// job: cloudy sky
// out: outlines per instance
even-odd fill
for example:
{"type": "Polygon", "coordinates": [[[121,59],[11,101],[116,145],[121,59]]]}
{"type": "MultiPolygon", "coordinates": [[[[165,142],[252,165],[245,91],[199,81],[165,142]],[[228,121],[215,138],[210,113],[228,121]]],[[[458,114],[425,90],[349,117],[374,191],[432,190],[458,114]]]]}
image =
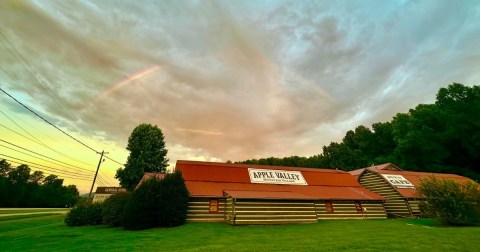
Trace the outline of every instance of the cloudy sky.
{"type": "MultiPolygon", "coordinates": [[[[438,89],[456,81],[469,85],[479,84],[480,75],[480,2],[474,1],[174,1],[7,1],[0,1],[0,87],[70,134],[97,150],[106,150],[112,159],[124,163],[128,154],[125,148],[130,132],[140,123],[156,124],[164,131],[171,164],[180,159],[219,161],[297,155],[308,156],[321,153],[322,146],[341,139],[347,130],[381,121],[389,121],[395,115],[419,104],[433,102],[438,89]]],[[[13,150],[12,143],[84,169],[94,170],[98,161],[98,155],[44,123],[4,94],[0,92],[0,141],[0,154],[30,161],[50,167],[57,167],[13,150]]],[[[112,177],[120,165],[107,159],[102,165],[103,184],[117,183],[112,177]]],[[[88,181],[66,178],[66,184],[76,183],[82,192],[89,189],[88,181]]]]}

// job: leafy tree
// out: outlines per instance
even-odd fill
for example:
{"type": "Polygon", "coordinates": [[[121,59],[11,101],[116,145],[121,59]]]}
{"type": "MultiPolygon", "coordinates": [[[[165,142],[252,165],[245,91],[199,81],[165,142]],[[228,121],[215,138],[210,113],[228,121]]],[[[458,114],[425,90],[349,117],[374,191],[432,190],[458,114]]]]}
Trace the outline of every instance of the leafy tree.
{"type": "MultiPolygon", "coordinates": [[[[62,186],[63,180],[54,175],[47,176],[41,185],[39,183],[44,175],[42,171],[36,171],[30,174],[30,168],[26,165],[21,165],[13,169],[10,169],[7,175],[9,177],[0,176],[0,207],[64,207],[67,205],[73,205],[77,201],[79,193],[75,185],[62,186]]],[[[0,165],[6,168],[11,167],[9,163],[5,161],[6,162],[0,162],[0,165]]]]}
{"type": "Polygon", "coordinates": [[[34,171],[30,176],[28,182],[36,184],[40,184],[40,183],[45,177],[43,172],[41,171],[34,171]]]}
{"type": "Polygon", "coordinates": [[[31,169],[27,166],[29,165],[22,164],[17,167],[13,169],[8,173],[8,177],[11,182],[15,184],[15,183],[22,184],[26,184],[29,179],[30,175],[30,171],[31,169]]]}
{"type": "Polygon", "coordinates": [[[394,163],[407,170],[454,173],[470,177],[474,179],[480,179],[480,115],[480,86],[466,86],[458,83],[454,83],[445,88],[442,88],[438,91],[435,104],[421,104],[405,113],[398,113],[391,122],[374,123],[371,130],[363,125],[347,132],[340,143],[334,142],[322,147],[323,153],[311,157],[279,158],[274,157],[248,160],[237,163],[271,165],[279,165],[326,168],[339,168],[345,170],[350,170],[388,162],[394,163]]]}
{"type": "Polygon", "coordinates": [[[57,188],[61,187],[63,183],[63,179],[59,179],[57,175],[53,175],[53,174],[44,178],[43,183],[43,185],[55,188],[57,188]]]}
{"type": "Polygon", "coordinates": [[[428,215],[437,218],[441,223],[449,225],[480,225],[480,192],[478,189],[478,184],[473,182],[462,185],[450,179],[440,179],[433,177],[422,179],[420,185],[417,189],[419,196],[425,199],[423,210],[428,215]]]}
{"type": "Polygon", "coordinates": [[[1,160],[0,161],[0,177],[8,177],[8,173],[12,170],[11,164],[9,163],[4,159],[3,159],[1,160]]]}
{"type": "Polygon", "coordinates": [[[156,126],[148,124],[141,124],[135,128],[129,138],[127,148],[130,152],[125,168],[120,168],[118,169],[115,177],[120,180],[120,184],[124,187],[130,190],[133,190],[140,180],[145,172],[165,172],[167,165],[168,167],[167,151],[162,131],[156,126]]]}

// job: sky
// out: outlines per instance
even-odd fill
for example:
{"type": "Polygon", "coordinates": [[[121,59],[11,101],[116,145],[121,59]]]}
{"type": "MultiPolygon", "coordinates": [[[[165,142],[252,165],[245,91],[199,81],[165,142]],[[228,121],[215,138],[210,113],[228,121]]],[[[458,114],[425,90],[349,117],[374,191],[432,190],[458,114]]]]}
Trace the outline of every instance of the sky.
{"type": "MultiPolygon", "coordinates": [[[[142,122],[156,125],[163,130],[172,169],[176,160],[235,161],[264,157],[305,156],[320,154],[324,145],[341,140],[346,132],[360,125],[370,126],[376,122],[390,121],[397,113],[404,113],[421,103],[434,103],[437,90],[454,82],[478,86],[480,77],[480,1],[242,1],[238,0],[224,1],[27,1],[5,0],[0,2],[0,87],[64,131],[97,151],[105,150],[110,158],[101,164],[99,185],[116,185],[115,172],[128,158],[126,147],[129,135],[142,122]]],[[[100,158],[98,154],[68,137],[26,110],[6,95],[0,92],[0,141],[0,155],[34,162],[37,168],[69,167],[72,179],[65,177],[65,184],[76,184],[82,193],[90,189],[92,175],[100,158]],[[20,153],[12,143],[67,164],[62,166],[20,153]]]]}

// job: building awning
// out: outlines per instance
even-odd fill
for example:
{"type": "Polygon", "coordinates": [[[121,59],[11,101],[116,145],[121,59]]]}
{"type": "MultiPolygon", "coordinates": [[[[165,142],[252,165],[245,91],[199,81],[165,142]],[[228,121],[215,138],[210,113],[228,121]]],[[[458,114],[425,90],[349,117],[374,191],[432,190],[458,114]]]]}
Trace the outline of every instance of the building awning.
{"type": "Polygon", "coordinates": [[[310,196],[299,193],[286,191],[225,191],[224,190],[225,194],[237,199],[276,199],[289,200],[287,199],[296,200],[314,200],[315,198],[310,196]]]}
{"type": "Polygon", "coordinates": [[[274,192],[289,192],[298,195],[304,195],[310,198],[320,200],[384,200],[383,197],[364,188],[359,186],[358,187],[340,186],[306,186],[284,185],[247,184],[243,183],[222,183],[198,181],[186,181],[186,185],[192,197],[223,197],[225,191],[241,191],[274,192]]]}

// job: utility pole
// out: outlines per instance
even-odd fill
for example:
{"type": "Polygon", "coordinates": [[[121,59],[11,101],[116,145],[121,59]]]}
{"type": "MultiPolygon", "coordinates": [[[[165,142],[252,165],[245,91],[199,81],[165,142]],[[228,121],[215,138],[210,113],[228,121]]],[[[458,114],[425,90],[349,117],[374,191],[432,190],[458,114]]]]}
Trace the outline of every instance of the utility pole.
{"type": "Polygon", "coordinates": [[[101,154],[101,156],[98,164],[97,167],[94,179],[92,183],[92,184],[89,195],[89,199],[91,199],[91,196],[92,192],[97,176],[100,166],[100,165],[102,162],[103,156],[104,154],[108,154],[108,152],[104,152],[104,151],[103,149],[101,153],[97,153],[97,154],[101,154]]]}

